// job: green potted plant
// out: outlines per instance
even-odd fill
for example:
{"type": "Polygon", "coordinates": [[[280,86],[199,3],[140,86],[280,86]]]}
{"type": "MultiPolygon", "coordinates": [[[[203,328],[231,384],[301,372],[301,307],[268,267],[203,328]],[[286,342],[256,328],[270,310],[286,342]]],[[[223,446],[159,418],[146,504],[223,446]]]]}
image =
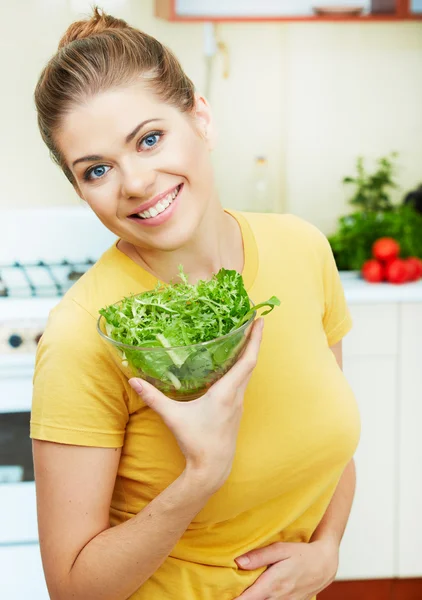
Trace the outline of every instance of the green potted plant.
{"type": "Polygon", "coordinates": [[[393,152],[390,156],[378,158],[376,170],[370,174],[365,168],[363,158],[359,157],[357,161],[357,173],[355,177],[345,177],[342,183],[355,186],[354,193],[349,202],[353,206],[359,207],[359,210],[340,217],[338,221],[337,231],[328,237],[336,260],[337,266],[340,271],[360,271],[364,262],[370,258],[373,242],[382,237],[392,237],[400,243],[402,257],[415,256],[422,258],[422,215],[417,211],[414,203],[393,204],[390,196],[391,190],[398,187],[394,180],[395,169],[394,160],[398,154],[393,152]]]}

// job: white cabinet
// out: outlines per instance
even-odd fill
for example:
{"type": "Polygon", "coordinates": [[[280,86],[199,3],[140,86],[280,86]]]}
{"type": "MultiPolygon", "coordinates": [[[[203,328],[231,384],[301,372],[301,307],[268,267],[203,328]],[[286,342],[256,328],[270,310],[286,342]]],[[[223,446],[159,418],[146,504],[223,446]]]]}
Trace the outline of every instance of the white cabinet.
{"type": "Polygon", "coordinates": [[[349,522],[343,540],[340,553],[340,565],[337,580],[422,576],[422,306],[422,302],[398,302],[385,303],[349,304],[355,326],[344,340],[344,372],[355,393],[360,410],[362,427],[361,439],[355,457],[357,473],[357,484],[355,498],[349,522]]]}
{"type": "Polygon", "coordinates": [[[394,304],[350,305],[354,325],[353,329],[343,341],[344,353],[344,372],[356,396],[360,411],[362,428],[360,441],[355,457],[357,473],[357,486],[353,508],[341,547],[340,564],[337,579],[359,579],[391,577],[395,575],[395,538],[396,500],[395,491],[397,443],[396,434],[397,345],[398,321],[398,305],[394,304]]]}
{"type": "Polygon", "coordinates": [[[361,439],[355,457],[357,476],[357,484],[353,508],[341,547],[341,556],[338,579],[390,578],[395,574],[395,541],[393,533],[395,528],[395,456],[397,452],[397,443],[395,437],[395,395],[397,378],[395,357],[376,357],[355,356],[346,358],[344,371],[358,399],[362,425],[361,439]]]}
{"type": "Polygon", "coordinates": [[[399,387],[398,391],[399,403],[399,415],[397,430],[399,443],[398,510],[398,575],[402,577],[422,577],[422,359],[422,303],[406,304],[400,306],[399,387]]]}
{"type": "Polygon", "coordinates": [[[6,600],[49,600],[49,596],[44,577],[42,566],[40,553],[38,544],[27,544],[29,545],[0,546],[0,596],[6,600]]]}

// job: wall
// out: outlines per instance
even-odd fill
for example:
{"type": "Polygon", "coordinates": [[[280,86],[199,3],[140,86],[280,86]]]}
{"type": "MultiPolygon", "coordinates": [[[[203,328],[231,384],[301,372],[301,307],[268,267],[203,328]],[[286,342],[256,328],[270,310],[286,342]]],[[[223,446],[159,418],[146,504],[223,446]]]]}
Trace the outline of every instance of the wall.
{"type": "MultiPolygon", "coordinates": [[[[422,23],[333,23],[270,24],[222,24],[217,27],[218,38],[229,46],[230,76],[224,80],[222,55],[214,60],[210,97],[219,131],[219,144],[213,156],[223,205],[236,208],[257,209],[252,203],[250,181],[255,155],[264,154],[269,158],[270,187],[276,209],[295,213],[313,222],[327,233],[333,229],[337,216],[347,210],[347,192],[341,184],[342,176],[353,173],[356,155],[361,154],[372,160],[393,150],[399,151],[399,182],[402,189],[394,195],[397,199],[422,180],[422,23]]],[[[2,183],[0,207],[79,203],[79,199],[57,167],[51,162],[38,133],[32,95],[39,74],[68,24],[89,9],[90,2],[83,0],[24,0],[18,3],[4,3],[0,10],[1,70],[3,74],[0,175],[2,183]]],[[[205,84],[205,65],[203,55],[203,28],[201,24],[173,24],[153,18],[153,0],[98,0],[100,5],[158,38],[172,48],[201,92],[205,84]]]]}

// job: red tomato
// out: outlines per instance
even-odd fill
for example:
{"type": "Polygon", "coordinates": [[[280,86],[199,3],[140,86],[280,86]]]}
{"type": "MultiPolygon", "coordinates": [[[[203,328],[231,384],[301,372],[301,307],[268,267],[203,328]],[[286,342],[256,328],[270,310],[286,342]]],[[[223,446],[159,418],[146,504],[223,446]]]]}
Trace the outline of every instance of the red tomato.
{"type": "Polygon", "coordinates": [[[422,260],[416,257],[410,257],[404,260],[407,266],[408,272],[408,281],[416,281],[422,277],[422,260]]]}
{"type": "Polygon", "coordinates": [[[399,256],[400,250],[400,245],[393,238],[385,237],[376,240],[372,247],[373,256],[377,259],[381,261],[389,261],[395,259],[399,256]]]}
{"type": "Polygon", "coordinates": [[[408,268],[405,261],[401,259],[397,259],[392,261],[386,265],[386,278],[388,282],[395,284],[402,284],[408,282],[408,268]]]}
{"type": "Polygon", "coordinates": [[[365,280],[372,283],[378,283],[384,280],[384,270],[383,266],[379,261],[374,259],[370,259],[365,262],[362,268],[362,275],[365,280]]]}

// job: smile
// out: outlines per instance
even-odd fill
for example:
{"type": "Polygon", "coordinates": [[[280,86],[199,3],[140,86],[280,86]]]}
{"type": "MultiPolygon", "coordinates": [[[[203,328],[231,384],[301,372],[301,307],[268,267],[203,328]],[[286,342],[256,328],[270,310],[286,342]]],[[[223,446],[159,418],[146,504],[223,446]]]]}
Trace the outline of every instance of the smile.
{"type": "Polygon", "coordinates": [[[138,217],[142,219],[148,219],[153,218],[162,213],[166,211],[173,202],[177,196],[181,188],[181,184],[172,192],[171,192],[166,196],[158,201],[155,205],[146,210],[135,214],[131,216],[138,217]]]}
{"type": "Polygon", "coordinates": [[[152,199],[149,201],[144,203],[144,205],[149,207],[141,210],[142,206],[137,209],[139,212],[133,213],[129,218],[139,226],[148,227],[155,227],[160,226],[171,219],[179,204],[179,196],[183,195],[184,184],[182,183],[176,187],[165,193],[158,195],[158,199],[152,199]]]}

